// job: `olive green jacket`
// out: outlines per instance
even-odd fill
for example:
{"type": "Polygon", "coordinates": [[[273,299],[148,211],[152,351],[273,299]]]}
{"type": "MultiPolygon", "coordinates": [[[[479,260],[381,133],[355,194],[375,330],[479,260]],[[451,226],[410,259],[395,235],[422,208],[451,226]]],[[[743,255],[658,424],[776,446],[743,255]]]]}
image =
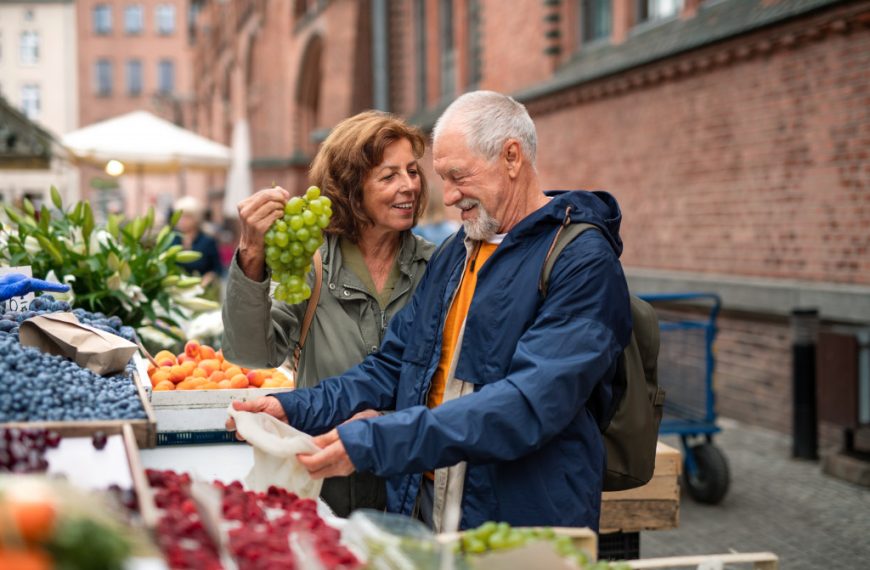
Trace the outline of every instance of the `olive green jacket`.
{"type": "MultiPolygon", "coordinates": [[[[301,388],[314,386],[322,379],[342,373],[360,362],[369,354],[377,350],[389,321],[410,299],[425,270],[428,260],[436,246],[406,231],[398,255],[400,275],[386,310],[382,312],[377,301],[355,275],[343,267],[338,238],[331,235],[321,247],[323,262],[323,281],[317,309],[301,356],[296,385],[301,388]]],[[[252,368],[278,367],[292,351],[298,339],[307,302],[291,305],[270,298],[270,274],[260,283],[245,277],[235,256],[229,270],[225,301],[222,312],[224,327],[222,346],[225,358],[237,364],[252,368]]],[[[313,270],[307,278],[309,285],[313,285],[313,270]]]]}

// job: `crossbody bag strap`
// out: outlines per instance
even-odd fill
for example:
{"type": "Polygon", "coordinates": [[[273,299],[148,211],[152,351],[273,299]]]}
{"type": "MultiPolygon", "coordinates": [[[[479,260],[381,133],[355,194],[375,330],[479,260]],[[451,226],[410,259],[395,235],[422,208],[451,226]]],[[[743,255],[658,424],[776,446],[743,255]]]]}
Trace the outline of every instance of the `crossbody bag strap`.
{"type": "Polygon", "coordinates": [[[294,348],[291,366],[293,371],[297,372],[302,349],[306,341],[310,328],[319,300],[321,289],[323,273],[322,260],[320,249],[317,249],[314,254],[312,260],[315,276],[313,287],[303,319],[299,339],[294,348]]]}

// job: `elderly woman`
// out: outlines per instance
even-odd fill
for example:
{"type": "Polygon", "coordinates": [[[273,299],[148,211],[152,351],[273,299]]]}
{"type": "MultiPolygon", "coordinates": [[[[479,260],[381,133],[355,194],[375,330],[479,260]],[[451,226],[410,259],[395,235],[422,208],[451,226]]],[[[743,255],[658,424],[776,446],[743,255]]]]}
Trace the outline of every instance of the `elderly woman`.
{"type": "MultiPolygon", "coordinates": [[[[323,263],[323,278],[319,300],[297,370],[297,387],[311,387],[325,378],[344,372],[378,349],[389,320],[407,303],[421,278],[434,246],[411,233],[427,201],[427,186],[418,162],[424,153],[425,141],[420,132],[390,114],[368,111],[340,122],[322,145],[311,167],[310,181],[332,200],[333,216],[321,252],[323,263]]],[[[223,314],[224,326],[223,351],[228,359],[249,367],[273,367],[281,364],[297,342],[308,301],[292,306],[270,298],[270,274],[265,262],[264,234],[273,222],[281,217],[290,192],[278,187],[259,191],[239,204],[241,242],[230,268],[223,314]]],[[[386,499],[383,481],[371,474],[355,474],[350,477],[325,480],[322,496],[338,515],[347,516],[351,510],[362,507],[384,509],[386,499]]],[[[357,415],[365,417],[378,413],[370,410],[357,415]]]]}
{"type": "Polygon", "coordinates": [[[182,213],[175,228],[179,233],[174,240],[175,244],[182,245],[185,249],[199,252],[203,255],[197,261],[179,264],[187,271],[191,273],[197,273],[202,276],[202,286],[207,287],[217,278],[223,275],[224,269],[221,263],[215,238],[204,232],[202,228],[205,210],[201,202],[193,197],[187,196],[179,199],[174,205],[173,209],[182,213]]]}

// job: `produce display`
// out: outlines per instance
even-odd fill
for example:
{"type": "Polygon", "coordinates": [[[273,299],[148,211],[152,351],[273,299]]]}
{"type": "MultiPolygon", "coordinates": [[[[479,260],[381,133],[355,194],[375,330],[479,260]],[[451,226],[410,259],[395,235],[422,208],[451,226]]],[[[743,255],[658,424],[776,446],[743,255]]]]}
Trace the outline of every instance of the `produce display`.
{"type": "MultiPolygon", "coordinates": [[[[216,481],[214,485],[221,491],[221,529],[228,537],[228,552],[240,570],[276,568],[292,569],[299,566],[298,557],[310,556],[316,558],[324,569],[351,569],[360,567],[360,563],[351,552],[339,543],[340,533],[325,523],[316,513],[316,503],[309,499],[301,499],[292,493],[273,487],[264,493],[246,492],[238,481],[227,485],[216,481]]],[[[154,500],[162,515],[157,528],[158,542],[171,568],[191,568],[216,569],[221,568],[219,549],[210,536],[190,492],[191,479],[189,475],[166,471],[147,470],[149,485],[157,489],[154,500]]]]}
{"type": "Polygon", "coordinates": [[[260,388],[294,388],[294,382],[277,369],[250,369],[239,366],[225,360],[221,350],[215,351],[212,347],[199,344],[195,339],[186,343],[184,352],[177,355],[167,350],[161,351],[155,355],[156,367],[152,362],[147,371],[154,391],[178,390],[202,390],[260,388]]]}
{"type": "Polygon", "coordinates": [[[132,364],[126,374],[107,377],[101,376],[62,357],[44,353],[34,348],[22,346],[19,342],[17,330],[0,331],[0,376],[3,380],[3,388],[0,392],[0,423],[43,421],[76,421],[106,419],[146,419],[146,414],[135,385],[128,374],[132,373],[132,364]]]}
{"type": "Polygon", "coordinates": [[[46,449],[57,448],[62,438],[57,432],[40,429],[12,429],[0,429],[0,473],[44,473],[49,466],[45,456],[46,449]]]}
{"type": "Polygon", "coordinates": [[[82,492],[61,481],[29,476],[0,476],[0,538],[0,568],[33,569],[67,568],[72,569],[120,569],[134,549],[135,537],[114,514],[110,504],[101,495],[82,492]]]}
{"type": "MultiPolygon", "coordinates": [[[[66,301],[59,301],[49,294],[45,294],[32,300],[28,306],[28,310],[21,312],[8,312],[0,316],[0,333],[7,333],[13,335],[17,339],[19,326],[21,322],[33,317],[49,313],[70,311],[71,307],[66,301]]],[[[116,316],[108,317],[102,313],[92,313],[80,308],[76,308],[71,311],[82,324],[88,325],[105,332],[117,335],[131,342],[136,342],[137,338],[134,328],[124,325],[120,318],[116,316]]]]}
{"type": "Polygon", "coordinates": [[[329,225],[332,211],[330,198],[321,195],[320,188],[311,185],[306,191],[303,197],[292,197],[285,206],[283,217],[275,221],[265,235],[266,253],[266,261],[272,271],[272,279],[279,283],[274,292],[274,298],[292,304],[297,304],[309,298],[311,294],[310,286],[304,281],[311,268],[311,257],[323,242],[322,231],[329,225]]]}

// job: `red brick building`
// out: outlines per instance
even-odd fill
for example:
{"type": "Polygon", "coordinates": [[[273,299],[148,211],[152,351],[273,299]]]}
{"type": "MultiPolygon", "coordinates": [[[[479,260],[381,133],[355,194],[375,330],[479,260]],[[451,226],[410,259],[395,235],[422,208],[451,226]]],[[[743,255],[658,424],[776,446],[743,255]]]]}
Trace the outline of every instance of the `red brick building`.
{"type": "Polygon", "coordinates": [[[305,187],[304,174],[318,142],[338,120],[370,106],[398,112],[427,129],[447,103],[464,91],[481,88],[510,93],[528,106],[539,132],[538,168],[546,186],[556,188],[604,188],[616,195],[623,208],[624,263],[634,291],[716,290],[725,302],[716,354],[719,413],[786,432],[791,426],[791,332],[788,315],[796,307],[818,307],[823,322],[869,325],[870,309],[870,1],[813,0],[316,0],[278,1],[203,2],[194,63],[199,131],[228,142],[233,117],[246,116],[250,124],[255,188],[276,180],[292,188],[305,187]]]}

